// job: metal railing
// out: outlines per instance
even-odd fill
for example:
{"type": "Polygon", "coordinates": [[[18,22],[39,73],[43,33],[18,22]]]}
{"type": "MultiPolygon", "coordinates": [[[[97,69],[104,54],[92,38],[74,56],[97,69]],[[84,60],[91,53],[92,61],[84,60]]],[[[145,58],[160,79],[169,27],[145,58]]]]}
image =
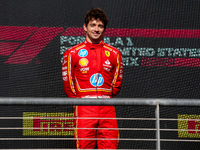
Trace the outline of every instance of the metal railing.
{"type": "Polygon", "coordinates": [[[118,98],[106,99],[108,98],[98,99],[98,100],[94,98],[84,99],[84,102],[82,99],[68,98],[27,98],[23,97],[21,98],[0,98],[0,105],[4,104],[21,105],[147,105],[156,106],[157,104],[165,106],[200,106],[200,100],[198,99],[170,99],[142,98],[118,98]]]}
{"type": "MultiPolygon", "coordinates": [[[[189,140],[175,139],[161,139],[160,136],[160,131],[177,131],[180,129],[160,129],[160,121],[163,120],[185,120],[183,119],[161,119],[160,116],[160,106],[200,106],[200,100],[196,99],[153,99],[147,98],[149,99],[139,98],[124,98],[102,99],[94,99],[96,98],[84,99],[60,98],[0,98],[0,105],[116,105],[114,106],[123,105],[142,105],[155,106],[155,118],[117,118],[118,120],[122,119],[139,120],[137,119],[144,120],[155,120],[156,124],[156,128],[154,129],[142,129],[145,130],[155,130],[156,132],[156,139],[121,139],[119,140],[124,140],[149,141],[156,141],[156,149],[159,150],[161,149],[160,141],[180,141],[184,142],[185,140],[186,142],[189,140]]],[[[74,140],[74,138],[31,138],[27,139],[21,138],[0,138],[0,140],[53,140],[74,140]]],[[[23,117],[0,117],[0,119],[23,119],[23,117]]],[[[142,130],[139,128],[119,128],[119,130],[142,130]]],[[[188,141],[195,142],[200,142],[200,140],[190,140],[188,141]]],[[[0,128],[0,130],[6,129],[4,128],[0,128]]],[[[22,128],[14,128],[17,129],[24,129],[22,128]]],[[[109,118],[107,119],[111,119],[113,118],[109,118]]],[[[199,119],[194,119],[197,120],[199,119]]],[[[10,128],[5,128],[8,129],[10,128]]]]}

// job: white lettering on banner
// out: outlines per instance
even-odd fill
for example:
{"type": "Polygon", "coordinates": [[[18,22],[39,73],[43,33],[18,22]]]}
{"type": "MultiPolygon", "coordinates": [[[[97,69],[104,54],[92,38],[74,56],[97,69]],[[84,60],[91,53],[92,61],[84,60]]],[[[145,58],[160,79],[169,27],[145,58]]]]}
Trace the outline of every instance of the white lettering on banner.
{"type": "Polygon", "coordinates": [[[133,46],[133,43],[130,37],[126,37],[127,42],[127,46],[133,46]]]}
{"type": "MultiPolygon", "coordinates": [[[[154,58],[154,57],[159,59],[168,58],[200,58],[200,48],[164,48],[160,47],[156,48],[148,47],[136,47],[132,37],[104,37],[104,42],[109,44],[119,49],[122,55],[123,63],[124,66],[133,66],[138,67],[136,66],[141,66],[141,61],[142,61],[146,60],[142,58],[154,58]]],[[[60,47],[61,63],[62,61],[64,52],[69,48],[75,45],[85,41],[85,37],[83,36],[60,36],[60,47]]],[[[148,62],[142,62],[144,63],[142,64],[146,63],[148,62]]]]}
{"type": "Polygon", "coordinates": [[[65,45],[65,43],[69,43],[69,45],[72,45],[70,46],[78,44],[85,41],[85,37],[79,36],[73,37],[75,36],[60,36],[60,43],[61,45],[65,45]]]}
{"type": "Polygon", "coordinates": [[[147,56],[148,57],[156,55],[155,54],[155,50],[152,48],[139,48],[135,47],[137,48],[133,47],[132,48],[132,56],[144,56],[142,57],[147,56]]]}
{"type": "Polygon", "coordinates": [[[134,58],[130,57],[124,57],[126,58],[122,58],[123,62],[123,66],[139,66],[138,62],[136,61],[138,61],[138,57],[134,58]]]}
{"type": "Polygon", "coordinates": [[[191,57],[189,58],[196,57],[200,57],[200,47],[199,49],[195,48],[174,48],[176,49],[172,48],[158,48],[158,52],[157,56],[160,57],[191,57]]]}

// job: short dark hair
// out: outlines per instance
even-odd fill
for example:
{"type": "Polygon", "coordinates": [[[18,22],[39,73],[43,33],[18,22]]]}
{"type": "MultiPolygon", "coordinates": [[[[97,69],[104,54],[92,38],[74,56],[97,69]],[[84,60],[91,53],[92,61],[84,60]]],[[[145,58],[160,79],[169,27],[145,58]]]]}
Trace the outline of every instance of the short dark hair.
{"type": "Polygon", "coordinates": [[[85,17],[85,21],[86,27],[88,25],[89,21],[93,19],[97,20],[98,19],[103,22],[104,26],[104,28],[106,28],[108,21],[109,20],[107,16],[102,9],[98,8],[90,8],[92,9],[88,11],[85,17]]]}

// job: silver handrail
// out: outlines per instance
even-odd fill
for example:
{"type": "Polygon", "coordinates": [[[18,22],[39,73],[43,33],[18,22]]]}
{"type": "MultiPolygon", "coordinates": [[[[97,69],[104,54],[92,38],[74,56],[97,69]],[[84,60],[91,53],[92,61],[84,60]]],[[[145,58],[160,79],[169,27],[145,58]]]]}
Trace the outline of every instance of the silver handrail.
{"type": "Polygon", "coordinates": [[[148,98],[115,98],[109,99],[105,98],[99,98],[98,100],[95,98],[90,98],[86,99],[86,97],[84,100],[79,98],[28,98],[24,97],[12,98],[6,98],[0,97],[0,106],[1,104],[10,105],[35,105],[33,104],[40,105],[151,105],[156,106],[157,104],[167,106],[200,106],[200,100],[198,99],[166,99],[162,98],[158,99],[148,98]]]}

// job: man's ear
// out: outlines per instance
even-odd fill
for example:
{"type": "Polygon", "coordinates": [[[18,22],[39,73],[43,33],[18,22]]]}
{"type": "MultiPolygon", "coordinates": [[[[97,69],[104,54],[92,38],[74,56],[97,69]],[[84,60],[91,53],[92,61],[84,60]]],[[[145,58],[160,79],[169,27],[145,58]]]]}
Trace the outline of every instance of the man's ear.
{"type": "Polygon", "coordinates": [[[85,23],[83,26],[83,27],[86,32],[87,32],[87,28],[85,23]]]}

